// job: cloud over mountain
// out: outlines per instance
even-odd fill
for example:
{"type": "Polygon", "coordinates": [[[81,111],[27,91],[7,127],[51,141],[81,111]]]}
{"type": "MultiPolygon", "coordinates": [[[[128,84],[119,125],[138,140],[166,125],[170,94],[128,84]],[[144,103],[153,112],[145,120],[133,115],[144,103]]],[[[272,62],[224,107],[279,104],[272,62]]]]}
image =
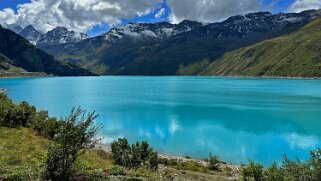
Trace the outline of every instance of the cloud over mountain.
{"type": "MultiPolygon", "coordinates": [[[[17,12],[10,8],[0,10],[0,23],[5,23],[10,24],[15,23],[23,27],[31,24],[37,29],[41,31],[48,31],[58,26],[62,26],[74,31],[83,32],[90,30],[98,25],[106,25],[113,26],[121,23],[123,19],[130,19],[147,15],[153,15],[151,17],[158,19],[168,18],[173,23],[177,23],[185,19],[195,20],[199,21],[210,22],[221,20],[234,15],[263,10],[270,10],[271,5],[278,6],[282,0],[192,0],[31,0],[31,2],[18,5],[17,12]]],[[[303,10],[321,8],[321,0],[294,0],[286,5],[286,9],[291,12],[298,12],[303,10]]]]}
{"type": "Polygon", "coordinates": [[[256,11],[260,9],[260,2],[257,0],[241,0],[243,1],[237,0],[201,0],[203,1],[197,0],[166,0],[171,10],[170,20],[174,23],[177,23],[185,19],[204,21],[214,21],[223,19],[233,15],[244,14],[252,11],[256,11]]]}
{"type": "Polygon", "coordinates": [[[293,4],[290,6],[289,11],[292,12],[299,12],[309,9],[320,9],[321,7],[321,0],[295,0],[293,4]]]}
{"type": "Polygon", "coordinates": [[[32,0],[30,3],[20,4],[16,13],[10,8],[0,11],[0,23],[16,23],[22,26],[28,26],[26,25],[31,24],[41,31],[47,31],[59,26],[63,26],[76,31],[86,31],[98,24],[105,23],[112,25],[120,23],[122,17],[123,18],[128,19],[137,16],[141,16],[145,14],[149,14],[151,10],[161,3],[163,0],[88,0],[32,0]]]}

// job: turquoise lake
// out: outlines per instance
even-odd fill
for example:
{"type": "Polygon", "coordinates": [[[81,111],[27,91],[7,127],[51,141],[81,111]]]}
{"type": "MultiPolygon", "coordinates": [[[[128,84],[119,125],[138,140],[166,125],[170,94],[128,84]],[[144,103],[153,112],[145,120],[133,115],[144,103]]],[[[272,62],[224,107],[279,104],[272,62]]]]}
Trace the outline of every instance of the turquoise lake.
{"type": "Polygon", "coordinates": [[[100,114],[98,121],[104,125],[99,135],[105,137],[104,142],[108,143],[119,137],[127,137],[131,143],[136,141],[147,140],[158,152],[182,156],[186,155],[198,158],[205,158],[210,153],[220,156],[223,160],[237,164],[251,159],[267,165],[274,161],[279,161],[285,153],[291,158],[308,159],[310,149],[321,148],[321,80],[260,79],[256,78],[200,77],[139,77],[129,76],[121,77],[107,76],[105,77],[60,77],[38,78],[18,78],[0,79],[0,88],[9,89],[8,95],[16,102],[25,100],[39,108],[48,110],[51,115],[64,117],[68,115],[72,107],[80,105],[85,109],[91,111],[95,110],[100,114]]]}

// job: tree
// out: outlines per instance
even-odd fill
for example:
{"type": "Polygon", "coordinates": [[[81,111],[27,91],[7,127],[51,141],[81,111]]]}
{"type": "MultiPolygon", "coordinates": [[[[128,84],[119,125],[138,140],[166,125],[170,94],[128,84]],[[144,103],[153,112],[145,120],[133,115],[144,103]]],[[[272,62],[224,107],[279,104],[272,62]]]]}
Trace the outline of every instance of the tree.
{"type": "Polygon", "coordinates": [[[79,107],[72,109],[70,116],[64,120],[60,120],[59,128],[57,133],[54,138],[54,142],[49,148],[48,152],[47,167],[47,171],[46,173],[47,179],[56,180],[60,180],[64,181],[70,179],[72,174],[72,166],[80,154],[82,154],[84,148],[88,148],[92,147],[99,141],[95,138],[96,134],[100,127],[96,126],[93,121],[98,117],[95,112],[87,114],[79,107]]]}

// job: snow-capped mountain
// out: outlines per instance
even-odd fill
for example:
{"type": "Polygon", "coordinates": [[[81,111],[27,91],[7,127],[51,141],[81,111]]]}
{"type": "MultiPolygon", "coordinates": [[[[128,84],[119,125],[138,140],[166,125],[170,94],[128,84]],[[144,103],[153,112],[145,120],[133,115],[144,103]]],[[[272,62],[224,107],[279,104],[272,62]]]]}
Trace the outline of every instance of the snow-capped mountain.
{"type": "Polygon", "coordinates": [[[310,10],[312,11],[306,11],[299,13],[286,13],[272,14],[268,12],[264,12],[252,13],[244,15],[233,16],[222,22],[212,23],[192,31],[193,35],[195,36],[207,38],[209,37],[219,39],[234,38],[249,39],[256,38],[257,34],[268,33],[272,34],[277,33],[281,33],[284,29],[289,28],[292,26],[296,26],[299,24],[305,24],[317,17],[321,16],[321,11],[310,10]]]}
{"type": "Polygon", "coordinates": [[[62,27],[57,27],[46,33],[43,33],[37,30],[31,25],[28,26],[24,28],[20,27],[19,25],[13,24],[7,25],[9,24],[2,24],[1,26],[4,28],[9,29],[14,32],[22,36],[28,40],[28,41],[37,46],[40,47],[51,45],[58,45],[68,43],[75,43],[81,40],[83,40],[89,37],[89,36],[84,33],[79,33],[74,31],[70,31],[66,28],[62,27]]]}
{"type": "Polygon", "coordinates": [[[141,41],[156,40],[160,40],[171,37],[178,34],[190,31],[203,25],[201,23],[187,20],[185,20],[179,24],[171,24],[166,22],[156,23],[130,23],[119,27],[113,28],[108,32],[104,35],[106,40],[113,42],[116,42],[121,40],[124,41],[141,41]]]}
{"type": "Polygon", "coordinates": [[[54,46],[49,46],[42,48],[52,54],[71,62],[76,62],[96,73],[102,74],[143,75],[166,75],[185,74],[185,70],[189,74],[197,74],[205,66],[228,52],[244,47],[252,45],[265,40],[292,33],[298,30],[309,23],[316,18],[321,16],[321,10],[312,10],[299,13],[286,13],[272,14],[268,12],[260,12],[237,16],[233,16],[224,21],[220,22],[205,24],[186,20],[178,24],[162,23],[132,23],[114,28],[102,35],[94,37],[75,43],[71,43],[54,46]]]}
{"type": "Polygon", "coordinates": [[[84,33],[80,33],[73,31],[69,31],[67,28],[63,27],[57,27],[52,30],[41,36],[40,38],[37,42],[37,46],[41,47],[43,46],[52,45],[56,45],[68,43],[74,43],[85,39],[89,37],[89,36],[84,33]]]}
{"type": "Polygon", "coordinates": [[[18,34],[23,30],[23,28],[16,24],[9,24],[3,23],[5,24],[1,24],[1,26],[14,32],[18,34]]]}
{"type": "Polygon", "coordinates": [[[28,40],[33,44],[36,45],[39,40],[43,35],[43,34],[38,31],[31,25],[30,25],[26,27],[19,33],[19,34],[28,40]]]}

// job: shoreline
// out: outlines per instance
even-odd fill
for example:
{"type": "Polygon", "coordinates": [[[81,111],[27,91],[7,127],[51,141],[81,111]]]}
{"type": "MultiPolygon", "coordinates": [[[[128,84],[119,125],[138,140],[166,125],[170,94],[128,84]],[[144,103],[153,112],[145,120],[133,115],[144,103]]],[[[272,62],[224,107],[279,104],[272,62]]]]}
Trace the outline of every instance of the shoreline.
{"type": "MultiPolygon", "coordinates": [[[[190,157],[188,158],[180,156],[176,156],[171,154],[166,154],[158,153],[158,157],[164,159],[172,160],[173,159],[177,161],[177,162],[184,163],[191,161],[206,167],[208,166],[208,162],[204,160],[197,159],[190,157]]],[[[224,161],[220,160],[220,164],[219,162],[218,167],[221,170],[231,170],[231,171],[235,177],[236,176],[241,172],[241,165],[239,165],[228,163],[224,161]]],[[[111,153],[111,144],[97,143],[93,149],[94,150],[101,150],[107,153],[111,153]]]]}
{"type": "MultiPolygon", "coordinates": [[[[101,77],[124,77],[129,76],[142,77],[196,77],[215,78],[240,78],[259,79],[270,79],[291,80],[321,80],[321,77],[301,77],[281,76],[251,76],[231,75],[215,75],[211,76],[203,75],[98,75],[101,77]]],[[[1,75],[0,73],[0,79],[17,78],[35,78],[54,77],[80,77],[78,76],[64,76],[44,75],[19,75],[15,76],[1,75]]],[[[86,77],[92,77],[90,76],[83,76],[86,77]]]]}
{"type": "Polygon", "coordinates": [[[266,79],[280,79],[297,80],[321,80],[321,77],[299,77],[283,76],[240,76],[234,75],[236,76],[230,75],[216,75],[214,76],[204,76],[207,77],[220,77],[237,78],[245,78],[266,79]]]}
{"type": "Polygon", "coordinates": [[[8,92],[8,89],[0,88],[0,93],[4,93],[8,92]]]}

